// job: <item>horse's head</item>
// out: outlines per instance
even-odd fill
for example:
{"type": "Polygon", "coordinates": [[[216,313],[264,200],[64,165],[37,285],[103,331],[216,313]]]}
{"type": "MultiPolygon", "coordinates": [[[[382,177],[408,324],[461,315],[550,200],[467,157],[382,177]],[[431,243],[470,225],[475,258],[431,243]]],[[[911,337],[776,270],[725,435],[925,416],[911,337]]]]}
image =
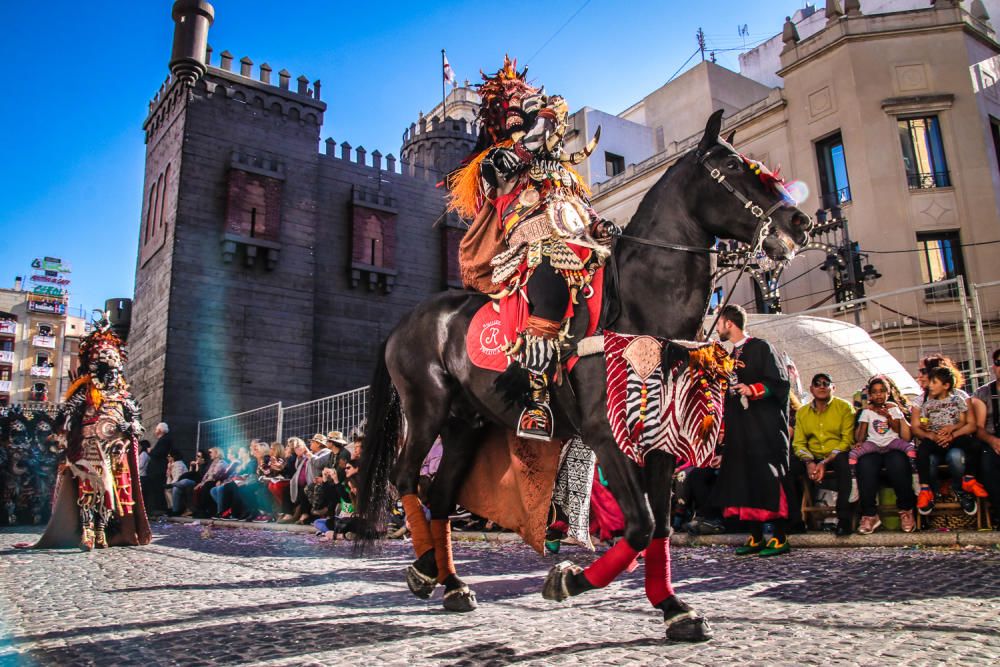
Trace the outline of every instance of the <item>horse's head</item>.
{"type": "Polygon", "coordinates": [[[720,138],[723,110],[717,110],[709,119],[703,136],[692,158],[697,164],[691,183],[696,185],[691,202],[693,212],[704,229],[719,238],[738,240],[749,244],[754,252],[763,252],[772,260],[789,261],[796,251],[807,242],[807,234],[811,226],[811,219],[797,207],[798,203],[780,178],[760,163],[739,154],[729,141],[720,138]]]}

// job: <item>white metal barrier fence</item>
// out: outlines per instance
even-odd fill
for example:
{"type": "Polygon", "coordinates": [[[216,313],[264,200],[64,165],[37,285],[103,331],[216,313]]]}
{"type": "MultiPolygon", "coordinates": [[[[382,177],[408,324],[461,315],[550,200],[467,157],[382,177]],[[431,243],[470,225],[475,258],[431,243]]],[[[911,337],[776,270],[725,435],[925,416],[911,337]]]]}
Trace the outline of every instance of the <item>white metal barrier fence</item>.
{"type": "Polygon", "coordinates": [[[368,395],[368,386],[358,389],[292,406],[282,410],[281,431],[279,439],[283,440],[294,436],[306,439],[317,433],[327,433],[333,430],[341,432],[348,437],[355,428],[362,427],[366,414],[368,395]]]}
{"type": "Polygon", "coordinates": [[[978,357],[983,367],[984,372],[988,376],[992,362],[992,352],[1000,347],[1000,280],[990,282],[971,284],[971,301],[975,320],[977,324],[976,335],[976,343],[978,350],[978,357]]]}
{"type": "Polygon", "coordinates": [[[225,449],[235,445],[249,444],[252,439],[263,439],[269,442],[280,438],[281,426],[281,402],[236,414],[205,421],[198,422],[196,446],[198,450],[206,450],[213,447],[217,447],[225,449]]]}
{"type": "Polygon", "coordinates": [[[254,439],[283,442],[286,438],[295,436],[307,439],[314,434],[338,430],[347,435],[357,427],[362,427],[367,414],[368,386],[355,390],[287,407],[280,402],[232,415],[199,422],[197,429],[197,450],[215,447],[227,448],[236,445],[247,444],[254,439]]]}

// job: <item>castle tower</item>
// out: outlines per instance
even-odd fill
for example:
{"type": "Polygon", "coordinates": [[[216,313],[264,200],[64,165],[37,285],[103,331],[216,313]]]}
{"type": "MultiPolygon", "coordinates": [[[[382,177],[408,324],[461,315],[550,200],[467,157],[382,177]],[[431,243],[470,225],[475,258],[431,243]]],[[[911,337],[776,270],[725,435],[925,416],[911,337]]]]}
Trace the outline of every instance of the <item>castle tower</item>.
{"type": "Polygon", "coordinates": [[[475,121],[479,107],[478,94],[470,87],[455,88],[447,97],[447,115],[445,115],[445,105],[439,104],[428,115],[423,115],[404,132],[402,145],[400,153],[404,162],[417,167],[425,167],[441,175],[447,174],[472,152],[477,140],[475,121]]]}
{"type": "Polygon", "coordinates": [[[178,0],[172,8],[176,24],[169,76],[151,102],[143,127],[146,137],[146,168],[130,344],[130,381],[143,409],[146,426],[167,420],[184,450],[193,449],[197,421],[260,406],[274,396],[277,382],[286,400],[307,400],[312,394],[313,300],[316,270],[314,242],[316,228],[319,132],[326,106],[320,99],[320,84],[281,70],[273,82],[271,66],[243,58],[234,72],[232,55],[224,50],[216,67],[206,38],[215,13],[205,0],[178,0]]]}

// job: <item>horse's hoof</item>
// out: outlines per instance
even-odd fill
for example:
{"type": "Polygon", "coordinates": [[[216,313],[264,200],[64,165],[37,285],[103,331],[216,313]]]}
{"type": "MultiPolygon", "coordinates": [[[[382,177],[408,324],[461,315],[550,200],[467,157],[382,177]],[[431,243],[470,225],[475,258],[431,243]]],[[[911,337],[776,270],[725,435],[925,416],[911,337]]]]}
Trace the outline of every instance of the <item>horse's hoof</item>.
{"type": "Polygon", "coordinates": [[[544,582],[542,593],[544,599],[560,602],[568,599],[571,595],[568,586],[568,578],[572,575],[581,572],[581,568],[570,561],[562,561],[551,568],[544,582]]]}
{"type": "Polygon", "coordinates": [[[433,592],[437,584],[437,579],[421,573],[415,566],[411,565],[406,569],[406,579],[409,590],[417,597],[421,599],[428,599],[433,592]]]}
{"type": "Polygon", "coordinates": [[[664,621],[666,628],[666,637],[668,641],[687,642],[697,642],[706,641],[712,638],[713,634],[707,619],[696,614],[692,611],[685,611],[664,621]]]}
{"type": "Polygon", "coordinates": [[[467,586],[460,587],[446,592],[443,597],[443,605],[446,610],[457,612],[471,612],[478,607],[475,593],[467,586]]]}

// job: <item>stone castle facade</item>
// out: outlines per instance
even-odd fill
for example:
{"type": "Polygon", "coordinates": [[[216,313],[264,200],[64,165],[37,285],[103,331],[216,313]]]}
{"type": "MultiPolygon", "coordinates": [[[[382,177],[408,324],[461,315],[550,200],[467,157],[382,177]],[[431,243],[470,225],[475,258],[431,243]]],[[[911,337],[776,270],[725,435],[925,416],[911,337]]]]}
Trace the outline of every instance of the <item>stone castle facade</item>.
{"type": "Polygon", "coordinates": [[[145,426],[168,421],[181,447],[193,449],[196,422],[277,402],[295,403],[368,384],[380,343],[400,317],[430,293],[458,285],[457,245],[464,229],[446,212],[443,189],[435,187],[441,176],[471,150],[477,137],[466,118],[423,117],[406,131],[401,153],[406,161],[326,139],[319,151],[326,102],[321,99],[321,83],[253,63],[224,52],[215,66],[207,39],[215,11],[205,0],[178,0],[172,9],[176,26],[170,76],[151,103],[144,127],[147,147],[144,195],[130,339],[129,377],[144,411],[145,426]]]}

